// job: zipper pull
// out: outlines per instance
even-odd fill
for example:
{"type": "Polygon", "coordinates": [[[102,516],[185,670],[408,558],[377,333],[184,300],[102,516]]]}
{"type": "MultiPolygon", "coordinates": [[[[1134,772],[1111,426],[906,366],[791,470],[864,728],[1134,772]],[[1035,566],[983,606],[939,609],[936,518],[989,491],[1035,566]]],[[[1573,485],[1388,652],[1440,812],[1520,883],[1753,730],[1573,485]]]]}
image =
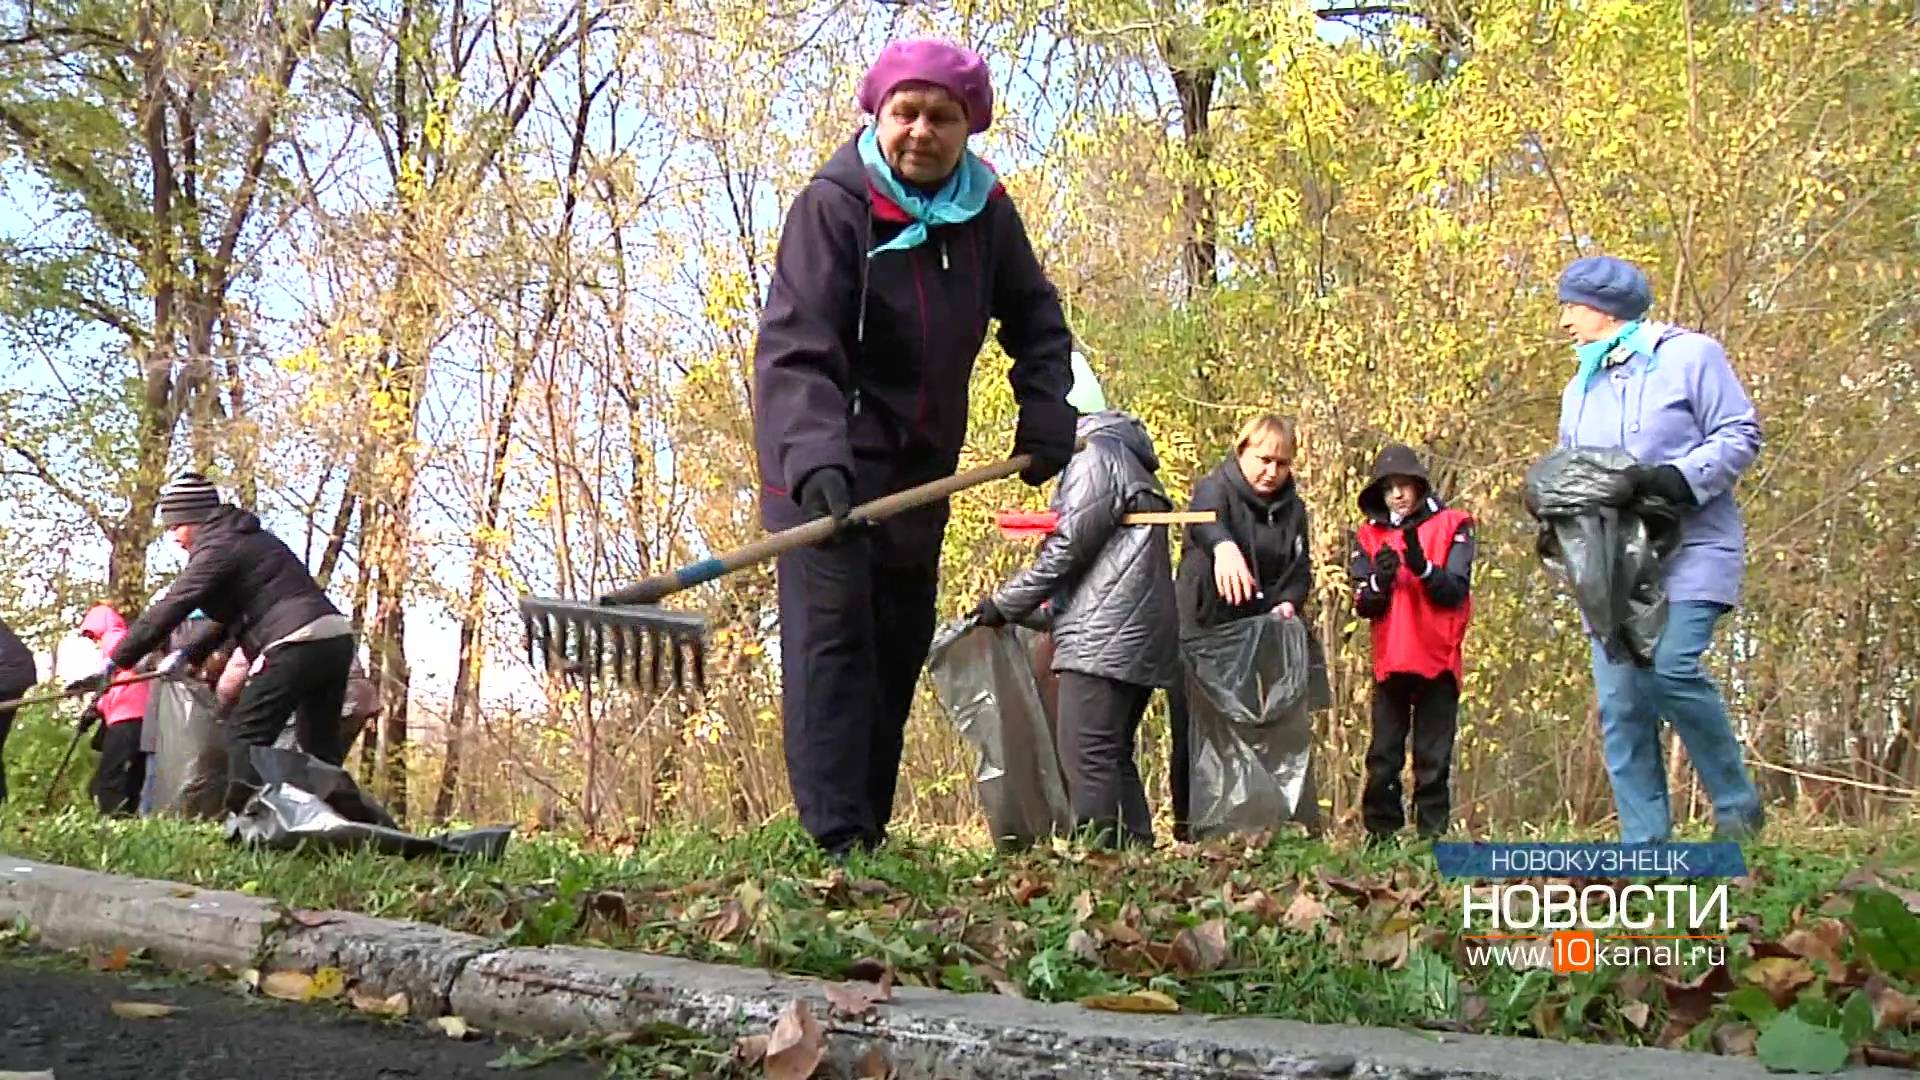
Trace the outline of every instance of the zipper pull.
{"type": "Polygon", "coordinates": [[[950,269],[947,244],[943,238],[940,245],[942,267],[943,271],[950,269]]]}

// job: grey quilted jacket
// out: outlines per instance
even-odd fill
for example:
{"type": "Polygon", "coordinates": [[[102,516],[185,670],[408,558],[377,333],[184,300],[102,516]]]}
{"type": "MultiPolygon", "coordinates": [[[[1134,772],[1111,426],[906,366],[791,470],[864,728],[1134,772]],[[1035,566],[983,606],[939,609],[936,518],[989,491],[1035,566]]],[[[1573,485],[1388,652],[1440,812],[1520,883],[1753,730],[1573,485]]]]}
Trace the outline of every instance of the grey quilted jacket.
{"type": "Polygon", "coordinates": [[[1121,526],[1120,517],[1129,512],[1171,510],[1172,505],[1156,475],[1159,463],[1145,425],[1125,412],[1108,411],[1081,417],[1076,432],[1088,442],[1061,473],[1051,505],[1059,524],[1043,542],[1033,564],[1006,583],[993,598],[994,605],[1012,622],[1029,622],[1044,603],[1056,646],[1052,670],[1077,672],[1144,686],[1169,687],[1179,675],[1177,614],[1167,526],[1121,526]]]}

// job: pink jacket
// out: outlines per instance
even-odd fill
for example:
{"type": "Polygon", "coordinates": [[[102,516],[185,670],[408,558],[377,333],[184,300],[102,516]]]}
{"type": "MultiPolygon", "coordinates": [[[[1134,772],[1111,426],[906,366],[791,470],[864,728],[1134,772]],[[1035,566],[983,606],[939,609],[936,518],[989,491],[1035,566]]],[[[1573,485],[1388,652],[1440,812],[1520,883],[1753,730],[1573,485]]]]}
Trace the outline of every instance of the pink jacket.
{"type": "MultiPolygon", "coordinates": [[[[99,709],[105,723],[110,725],[140,720],[144,715],[150,695],[149,685],[142,683],[137,685],[112,687],[100,698],[99,709]]],[[[120,614],[108,605],[98,604],[88,611],[81,625],[81,633],[94,639],[99,643],[103,657],[110,654],[127,632],[127,624],[120,614]]],[[[124,682],[132,673],[119,673],[114,680],[115,684],[124,682]]]]}

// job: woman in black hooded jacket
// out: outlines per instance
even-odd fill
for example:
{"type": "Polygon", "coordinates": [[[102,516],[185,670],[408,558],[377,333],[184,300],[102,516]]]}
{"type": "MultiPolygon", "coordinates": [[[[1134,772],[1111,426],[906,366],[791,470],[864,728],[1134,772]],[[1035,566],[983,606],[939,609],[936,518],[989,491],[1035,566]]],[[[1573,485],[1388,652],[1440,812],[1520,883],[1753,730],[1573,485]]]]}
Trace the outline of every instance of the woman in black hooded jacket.
{"type": "MultiPolygon", "coordinates": [[[[38,682],[37,666],[32,652],[4,621],[0,619],[0,701],[14,700],[22,696],[38,682]]],[[[4,757],[4,749],[15,714],[14,709],[0,709],[0,804],[6,801],[7,793],[4,757]]]]}
{"type": "MultiPolygon", "coordinates": [[[[1182,627],[1209,628],[1279,610],[1285,617],[1299,617],[1313,586],[1309,512],[1298,495],[1291,469],[1298,441],[1290,421],[1266,413],[1249,421],[1240,431],[1233,454],[1195,484],[1190,510],[1216,512],[1216,521],[1187,526],[1175,583],[1182,627]]],[[[1169,768],[1176,840],[1190,837],[1189,721],[1184,679],[1179,679],[1170,694],[1171,759],[1169,768]]],[[[1310,778],[1302,802],[1309,805],[1315,797],[1310,778]]],[[[1310,633],[1311,657],[1319,663],[1317,644],[1310,633]]],[[[1313,816],[1317,807],[1303,804],[1303,815],[1313,816]]]]}

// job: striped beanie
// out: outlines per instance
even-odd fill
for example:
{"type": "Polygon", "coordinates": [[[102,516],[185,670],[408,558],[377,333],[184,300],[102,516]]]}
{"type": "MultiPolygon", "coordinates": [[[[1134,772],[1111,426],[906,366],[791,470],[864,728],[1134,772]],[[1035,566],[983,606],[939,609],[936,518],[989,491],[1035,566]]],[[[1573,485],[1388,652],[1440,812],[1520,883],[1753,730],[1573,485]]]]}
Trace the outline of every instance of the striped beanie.
{"type": "Polygon", "coordinates": [[[222,504],[218,491],[210,481],[200,474],[189,472],[180,475],[161,489],[158,508],[161,521],[167,528],[183,524],[195,524],[208,521],[222,504]]]}

